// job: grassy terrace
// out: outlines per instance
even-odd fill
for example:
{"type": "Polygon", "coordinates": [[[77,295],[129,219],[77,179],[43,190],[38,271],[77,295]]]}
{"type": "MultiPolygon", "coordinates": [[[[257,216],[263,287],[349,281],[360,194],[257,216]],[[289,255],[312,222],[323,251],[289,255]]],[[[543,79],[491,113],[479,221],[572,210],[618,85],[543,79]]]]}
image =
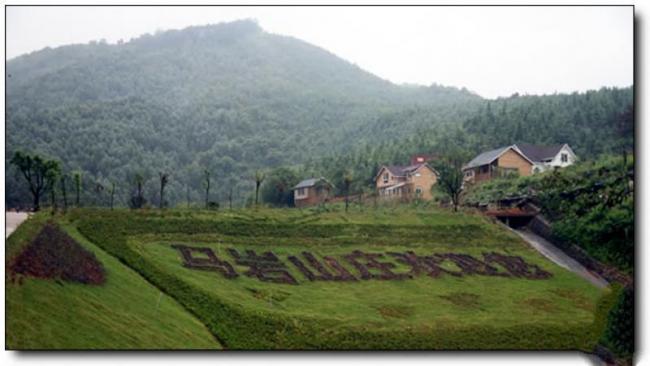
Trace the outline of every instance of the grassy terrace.
{"type": "MultiPolygon", "coordinates": [[[[77,210],[56,219],[66,231],[95,253],[108,269],[108,282],[101,287],[61,284],[43,280],[28,280],[24,285],[8,284],[8,340],[13,347],[133,348],[217,348],[216,338],[227,349],[574,349],[591,350],[603,331],[605,315],[612,303],[612,290],[600,290],[575,275],[551,263],[510,232],[478,215],[453,213],[436,209],[403,207],[355,210],[347,214],[335,206],[331,211],[283,209],[209,212],[176,210],[131,212],[124,210],[77,210]],[[403,277],[413,269],[389,253],[412,253],[421,257],[447,253],[467,254],[481,261],[485,252],[518,257],[551,277],[545,278],[505,277],[509,269],[496,263],[490,264],[500,275],[470,274],[453,276],[462,269],[450,259],[438,263],[443,271],[434,278],[424,273],[388,280],[363,278],[361,271],[346,257],[357,250],[385,255],[375,259],[381,263],[392,263],[391,274],[403,277]],[[250,266],[238,264],[229,249],[235,249],[242,257],[249,250],[274,253],[297,284],[267,282],[244,274],[250,266]],[[288,257],[294,256],[306,264],[305,251],[322,263],[325,257],[334,257],[357,281],[310,281],[288,257]],[[239,276],[229,279],[220,272],[184,267],[185,260],[177,245],[210,249],[221,261],[227,261],[239,276]],[[91,338],[84,339],[60,325],[81,313],[91,338]],[[157,313],[153,311],[161,291],[163,300],[157,313]]],[[[11,239],[11,247],[18,247],[47,215],[42,214],[21,227],[11,239]]],[[[192,256],[203,263],[209,258],[203,253],[193,252],[192,256]]],[[[365,266],[373,276],[384,273],[381,269],[365,266]]],[[[367,265],[367,257],[357,261],[367,265]]]]}
{"type": "MultiPolygon", "coordinates": [[[[205,326],[169,296],[162,293],[135,272],[81,236],[73,225],[65,223],[66,219],[59,219],[64,225],[64,229],[84,247],[93,252],[102,263],[107,273],[107,281],[101,287],[25,277],[21,284],[12,282],[6,275],[5,285],[6,327],[6,348],[12,349],[221,349],[220,345],[205,326]]],[[[50,215],[44,213],[31,218],[17,229],[7,241],[6,252],[10,261],[38,232],[50,215]]]]}

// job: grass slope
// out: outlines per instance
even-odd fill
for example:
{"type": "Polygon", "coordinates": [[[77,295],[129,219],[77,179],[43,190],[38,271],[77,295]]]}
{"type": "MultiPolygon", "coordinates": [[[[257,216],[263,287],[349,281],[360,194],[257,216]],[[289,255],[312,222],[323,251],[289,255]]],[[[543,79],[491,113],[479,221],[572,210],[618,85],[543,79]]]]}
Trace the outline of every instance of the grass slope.
{"type": "MultiPolygon", "coordinates": [[[[178,301],[205,323],[212,333],[230,349],[572,349],[591,350],[603,332],[605,314],[612,305],[613,291],[602,291],[575,275],[551,263],[512,234],[478,215],[457,214],[426,208],[401,208],[370,210],[345,214],[335,208],[331,211],[307,210],[271,210],[220,212],[193,212],[180,210],[143,212],[87,210],[69,216],[83,235],[127,264],[178,301]],[[471,254],[479,258],[487,250],[518,256],[554,274],[549,280],[537,280],[476,276],[430,278],[423,276],[401,281],[309,282],[285,259],[306,249],[319,257],[333,255],[354,274],[359,275],[340,256],[356,249],[368,252],[413,251],[419,254],[451,252],[471,254]],[[171,247],[172,243],[210,247],[222,258],[234,262],[225,252],[226,248],[265,250],[271,250],[286,263],[299,286],[263,282],[243,276],[230,281],[218,273],[184,269],[179,253],[171,247]]],[[[395,272],[404,272],[408,268],[398,265],[395,272]]],[[[241,275],[246,267],[236,266],[241,275]]]]}
{"type": "MultiPolygon", "coordinates": [[[[6,348],[12,349],[220,349],[220,345],[200,321],[191,315],[169,296],[162,293],[135,272],[82,237],[73,226],[59,219],[66,231],[84,247],[94,253],[103,264],[107,275],[106,283],[101,286],[93,286],[50,280],[24,278],[23,284],[13,283],[5,276],[6,317],[6,348]]],[[[41,213],[28,220],[15,231],[7,241],[7,258],[13,258],[38,232],[49,217],[49,213],[41,213]]]]}

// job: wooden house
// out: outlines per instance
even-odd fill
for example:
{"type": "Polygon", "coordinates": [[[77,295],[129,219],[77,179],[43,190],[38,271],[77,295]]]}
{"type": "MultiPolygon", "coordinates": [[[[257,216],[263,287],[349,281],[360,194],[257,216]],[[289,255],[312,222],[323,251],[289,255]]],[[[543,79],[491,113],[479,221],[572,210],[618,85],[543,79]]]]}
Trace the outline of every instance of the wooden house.
{"type": "Polygon", "coordinates": [[[294,194],[294,203],[296,207],[303,207],[327,202],[329,198],[333,196],[334,186],[324,178],[312,178],[301,181],[293,188],[294,194]]]}

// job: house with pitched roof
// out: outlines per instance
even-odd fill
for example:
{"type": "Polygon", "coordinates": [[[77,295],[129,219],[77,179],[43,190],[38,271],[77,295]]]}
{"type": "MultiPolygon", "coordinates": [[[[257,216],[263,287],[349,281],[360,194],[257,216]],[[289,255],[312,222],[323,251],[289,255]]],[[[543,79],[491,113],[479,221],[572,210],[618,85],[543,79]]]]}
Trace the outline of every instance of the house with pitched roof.
{"type": "Polygon", "coordinates": [[[294,194],[294,205],[297,207],[303,207],[322,203],[327,201],[333,194],[334,186],[324,178],[320,177],[321,178],[312,178],[306,179],[300,182],[293,188],[294,194]]]}
{"type": "Polygon", "coordinates": [[[515,145],[522,153],[535,163],[533,167],[533,173],[536,173],[544,171],[554,167],[565,167],[574,164],[577,158],[577,156],[568,144],[562,144],[546,146],[542,145],[522,144],[521,143],[515,145]]]}
{"type": "Polygon", "coordinates": [[[428,200],[432,199],[431,187],[437,182],[437,172],[425,162],[420,162],[406,166],[385,165],[380,168],[375,178],[377,192],[380,197],[386,199],[397,199],[407,201],[418,198],[419,199],[428,200]]]}
{"type": "Polygon", "coordinates": [[[532,174],[541,172],[553,167],[564,167],[573,164],[576,160],[576,155],[568,144],[555,145],[551,146],[524,144],[516,144],[484,152],[478,155],[463,167],[464,177],[465,181],[474,182],[479,182],[509,175],[528,176],[532,174]]]}

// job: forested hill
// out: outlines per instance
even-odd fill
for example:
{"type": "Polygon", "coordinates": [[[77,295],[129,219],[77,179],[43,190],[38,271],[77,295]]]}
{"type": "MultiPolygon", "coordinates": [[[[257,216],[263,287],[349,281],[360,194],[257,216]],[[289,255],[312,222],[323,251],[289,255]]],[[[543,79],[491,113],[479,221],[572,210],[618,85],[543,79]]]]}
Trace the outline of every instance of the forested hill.
{"type": "MultiPolygon", "coordinates": [[[[202,173],[206,168],[212,172],[211,200],[222,201],[232,186],[237,200],[250,195],[255,169],[301,164],[316,169],[320,157],[347,154],[369,146],[390,145],[403,152],[412,150],[415,145],[395,146],[396,142],[405,143],[416,137],[435,136],[460,128],[488,145],[496,131],[493,125],[487,127],[486,101],[465,89],[439,86],[398,86],[371,74],[327,51],[294,38],[267,33],[254,22],[246,20],[158,33],[115,44],[100,42],[46,49],[7,61],[6,163],[17,149],[40,153],[62,161],[66,173],[77,169],[83,173],[84,191],[82,200],[90,204],[104,204],[109,198],[96,187],[116,182],[118,202],[124,204],[133,187],[133,177],[138,173],[146,178],[146,198],[156,204],[158,171],[171,173],[167,196],[171,204],[185,202],[188,190],[192,202],[201,202],[203,195],[202,173]]],[[[604,105],[598,111],[600,120],[591,121],[589,114],[572,134],[582,133],[588,135],[631,102],[631,89],[603,91],[604,105]]],[[[7,202],[10,206],[29,201],[29,195],[16,172],[7,164],[7,202]]],[[[536,111],[549,108],[547,104],[535,102],[548,97],[530,97],[532,101],[524,110],[536,111]]],[[[529,127],[512,115],[512,121],[519,121],[522,139],[532,142],[529,127]]],[[[555,113],[554,126],[565,122],[565,114],[555,113]]],[[[560,142],[562,135],[547,135],[548,142],[560,142]]]]}
{"type": "MultiPolygon", "coordinates": [[[[357,143],[352,132],[374,121],[382,112],[420,105],[445,111],[459,111],[458,106],[481,101],[480,97],[465,90],[434,85],[429,87],[402,87],[381,79],[322,49],[294,38],[266,33],[254,21],[239,21],[148,35],[118,44],[95,43],[47,49],[12,59],[7,64],[7,158],[17,149],[36,151],[61,160],[67,170],[78,169],[86,173],[85,182],[124,183],[137,172],[152,179],[161,171],[174,172],[169,197],[174,201],[185,200],[184,183],[192,184],[192,198],[199,199],[201,188],[200,175],[204,169],[212,169],[216,180],[215,197],[224,193],[226,182],[239,181],[241,190],[248,189],[251,183],[242,181],[258,168],[303,162],[306,157],[343,150],[357,143]]],[[[15,184],[9,184],[7,200],[18,199],[15,184]]]]}

